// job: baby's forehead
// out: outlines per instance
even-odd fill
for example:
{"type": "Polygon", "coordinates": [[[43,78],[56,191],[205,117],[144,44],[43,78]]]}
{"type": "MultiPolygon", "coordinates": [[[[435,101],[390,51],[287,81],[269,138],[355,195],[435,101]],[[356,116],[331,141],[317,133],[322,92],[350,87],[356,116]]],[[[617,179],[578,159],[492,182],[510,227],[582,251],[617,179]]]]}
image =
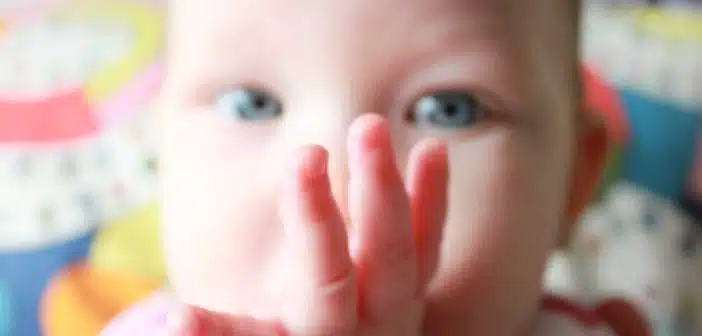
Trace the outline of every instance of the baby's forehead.
{"type": "MultiPolygon", "coordinates": [[[[494,26],[503,25],[518,26],[523,22],[552,18],[565,1],[559,0],[333,0],[300,0],[296,1],[280,0],[171,0],[171,5],[177,17],[184,17],[212,27],[229,30],[244,26],[277,24],[279,29],[285,25],[298,24],[306,22],[312,24],[320,20],[332,21],[341,26],[348,21],[365,24],[412,22],[420,24],[432,19],[449,17],[463,20],[467,23],[479,21],[488,21],[494,26]],[[542,17],[544,7],[548,9],[549,15],[542,17]],[[228,21],[227,25],[212,25],[222,21],[228,21]]],[[[279,33],[285,33],[285,29],[280,29],[279,33]]]]}
{"type": "Polygon", "coordinates": [[[361,74],[390,73],[388,66],[403,72],[441,58],[447,65],[449,58],[460,58],[480,75],[466,76],[496,87],[507,87],[506,83],[518,85],[534,71],[558,74],[557,83],[571,82],[576,56],[572,41],[577,40],[576,30],[569,26],[573,18],[568,16],[571,0],[278,0],[171,0],[169,43],[171,69],[189,68],[181,73],[217,74],[221,77],[247,77],[241,80],[257,81],[270,77],[298,78],[301,72],[313,70],[331,78],[347,80],[350,73],[361,74]],[[549,65],[547,70],[536,63],[549,65]],[[403,68],[402,63],[413,64],[403,68]]]}
{"type": "Polygon", "coordinates": [[[537,36],[542,40],[554,40],[549,36],[541,36],[544,31],[553,30],[554,18],[561,16],[564,1],[560,0],[333,0],[172,0],[172,22],[170,35],[178,38],[174,43],[180,43],[187,39],[188,44],[211,43],[233,46],[237,43],[248,43],[257,39],[259,44],[286,46],[293,41],[298,44],[302,42],[316,43],[315,38],[325,36],[327,40],[345,40],[331,43],[343,43],[347,46],[384,43],[385,38],[395,43],[406,44],[408,38],[431,40],[438,34],[438,40],[448,35],[462,35],[455,40],[465,43],[473,40],[484,41],[488,40],[500,43],[512,43],[537,36]],[[543,25],[550,26],[545,29],[532,29],[543,25]]]}

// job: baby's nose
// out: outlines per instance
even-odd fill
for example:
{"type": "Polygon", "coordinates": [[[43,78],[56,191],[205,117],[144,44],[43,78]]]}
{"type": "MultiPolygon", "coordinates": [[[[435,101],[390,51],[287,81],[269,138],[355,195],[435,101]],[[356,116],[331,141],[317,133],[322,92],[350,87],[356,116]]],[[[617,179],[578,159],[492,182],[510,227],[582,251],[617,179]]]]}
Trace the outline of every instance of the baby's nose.
{"type": "MultiPolygon", "coordinates": [[[[317,113],[319,114],[307,114],[316,118],[307,118],[307,123],[302,122],[303,118],[297,119],[285,125],[287,134],[284,138],[288,146],[298,147],[313,144],[323,146],[329,152],[328,172],[333,196],[344,219],[349,224],[348,198],[350,174],[348,153],[350,128],[354,122],[362,122],[371,113],[317,113]]],[[[398,165],[398,170],[402,173],[405,169],[408,152],[408,144],[405,137],[397,138],[393,136],[393,143],[395,159],[398,165]]]]}

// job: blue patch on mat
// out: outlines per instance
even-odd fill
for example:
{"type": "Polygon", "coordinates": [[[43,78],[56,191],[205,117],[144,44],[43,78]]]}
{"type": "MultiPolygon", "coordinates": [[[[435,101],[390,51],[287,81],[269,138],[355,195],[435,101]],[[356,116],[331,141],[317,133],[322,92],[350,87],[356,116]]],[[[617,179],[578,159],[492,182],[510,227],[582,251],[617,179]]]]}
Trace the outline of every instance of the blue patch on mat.
{"type": "Polygon", "coordinates": [[[9,253],[0,253],[0,336],[41,336],[38,315],[40,301],[47,283],[58,271],[75,262],[85,259],[93,238],[93,233],[68,242],[33,252],[9,253]]]}
{"type": "Polygon", "coordinates": [[[630,132],[630,138],[622,156],[622,177],[630,182],[644,187],[656,194],[677,201],[682,195],[693,163],[693,159],[697,138],[701,111],[696,111],[692,108],[684,108],[671,103],[646,96],[640,93],[626,90],[620,90],[620,98],[626,111],[630,132]]]}
{"type": "Polygon", "coordinates": [[[9,286],[4,282],[0,282],[0,336],[9,336],[10,326],[12,316],[11,315],[12,308],[11,305],[12,299],[10,295],[9,286]]]}

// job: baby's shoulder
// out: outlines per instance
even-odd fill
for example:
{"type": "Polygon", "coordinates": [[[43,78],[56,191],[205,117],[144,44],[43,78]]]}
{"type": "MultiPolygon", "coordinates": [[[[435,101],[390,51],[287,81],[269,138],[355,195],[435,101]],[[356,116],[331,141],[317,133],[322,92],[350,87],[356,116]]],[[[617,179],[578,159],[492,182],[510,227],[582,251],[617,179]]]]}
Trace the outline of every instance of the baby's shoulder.
{"type": "Polygon", "coordinates": [[[651,336],[650,328],[643,316],[635,309],[633,305],[624,300],[616,299],[604,301],[593,308],[587,308],[567,299],[546,294],[543,299],[534,334],[540,336],[586,335],[597,336],[651,336]]]}
{"type": "Polygon", "coordinates": [[[165,292],[158,292],[133,306],[116,317],[110,323],[102,332],[100,336],[148,335],[160,336],[161,335],[166,335],[167,318],[168,312],[172,304],[171,298],[165,292]]]}

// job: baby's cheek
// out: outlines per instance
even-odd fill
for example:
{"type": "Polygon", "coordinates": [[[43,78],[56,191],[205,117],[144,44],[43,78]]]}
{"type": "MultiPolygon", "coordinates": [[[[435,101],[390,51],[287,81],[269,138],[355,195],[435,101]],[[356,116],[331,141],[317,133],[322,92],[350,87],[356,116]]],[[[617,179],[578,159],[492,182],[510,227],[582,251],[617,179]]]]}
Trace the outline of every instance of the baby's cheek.
{"type": "Polygon", "coordinates": [[[280,248],[281,230],[279,223],[276,178],[261,168],[266,166],[260,156],[230,157],[205,152],[195,153],[184,151],[180,159],[173,159],[168,167],[164,167],[162,176],[164,193],[163,202],[164,245],[168,262],[169,278],[180,299],[213,310],[234,313],[245,312],[245,308],[253,308],[252,304],[264,301],[261,296],[265,294],[266,279],[280,248]]]}
{"type": "Polygon", "coordinates": [[[219,197],[196,197],[175,201],[164,207],[164,244],[167,254],[170,280],[183,300],[219,311],[234,312],[249,306],[249,302],[261,301],[259,297],[250,297],[261,293],[265,290],[263,281],[280,248],[280,231],[275,204],[267,199],[257,198],[252,194],[248,200],[237,191],[232,191],[230,195],[220,192],[209,193],[219,197]],[[271,209],[268,211],[249,211],[261,207],[271,209]]]}
{"type": "Polygon", "coordinates": [[[557,226],[564,212],[561,202],[555,202],[552,194],[563,194],[562,186],[566,181],[562,172],[540,170],[539,160],[530,155],[520,138],[505,135],[476,141],[454,151],[451,169],[451,200],[442,253],[442,266],[432,285],[430,297],[436,298],[435,305],[449,312],[464,311],[466,325],[470,325],[481,334],[508,334],[531,319],[541,293],[542,266],[555,240],[557,226]],[[500,316],[500,326],[493,324],[494,316],[500,316]]]}

